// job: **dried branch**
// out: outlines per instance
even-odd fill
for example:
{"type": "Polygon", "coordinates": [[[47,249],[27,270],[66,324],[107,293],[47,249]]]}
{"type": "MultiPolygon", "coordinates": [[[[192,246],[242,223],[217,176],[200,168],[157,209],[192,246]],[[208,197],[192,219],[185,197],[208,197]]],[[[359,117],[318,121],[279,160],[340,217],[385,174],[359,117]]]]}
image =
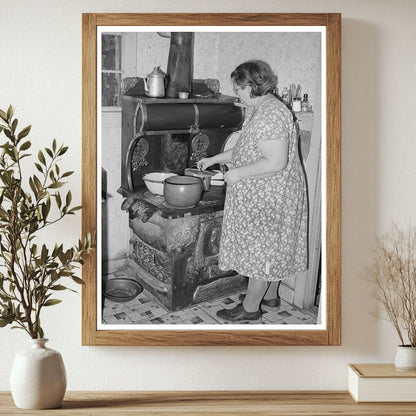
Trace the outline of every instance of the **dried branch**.
{"type": "Polygon", "coordinates": [[[416,228],[411,227],[406,231],[400,230],[396,224],[392,224],[390,231],[378,239],[374,251],[374,258],[372,266],[364,270],[363,278],[370,282],[374,288],[373,297],[383,306],[384,314],[380,313],[374,314],[378,319],[387,319],[394,327],[402,345],[416,346],[416,228]]]}

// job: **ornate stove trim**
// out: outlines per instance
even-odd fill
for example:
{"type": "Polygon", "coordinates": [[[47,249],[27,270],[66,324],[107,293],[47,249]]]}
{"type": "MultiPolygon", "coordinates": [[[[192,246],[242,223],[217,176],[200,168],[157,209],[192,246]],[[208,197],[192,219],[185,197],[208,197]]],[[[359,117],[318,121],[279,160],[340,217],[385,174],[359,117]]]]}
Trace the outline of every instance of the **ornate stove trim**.
{"type": "Polygon", "coordinates": [[[194,268],[198,270],[204,268],[218,264],[218,256],[222,221],[222,217],[220,218],[213,219],[201,222],[198,240],[195,247],[194,264],[194,268]]]}
{"type": "Polygon", "coordinates": [[[187,247],[195,243],[199,230],[199,220],[198,216],[191,216],[177,219],[173,219],[166,222],[165,228],[166,232],[166,243],[168,252],[184,250],[187,247]]]}
{"type": "Polygon", "coordinates": [[[203,133],[199,133],[192,139],[191,144],[192,153],[190,159],[191,163],[196,163],[201,159],[207,156],[207,149],[208,151],[210,141],[208,135],[207,135],[203,133]]]}
{"type": "Polygon", "coordinates": [[[163,253],[158,251],[142,242],[138,237],[133,234],[130,240],[130,243],[132,247],[132,256],[134,261],[147,272],[151,274],[155,278],[161,282],[165,283],[165,284],[170,282],[169,273],[169,261],[163,253]]]}
{"type": "Polygon", "coordinates": [[[147,140],[143,137],[141,137],[136,143],[136,144],[133,149],[133,152],[131,158],[131,166],[133,170],[134,171],[138,171],[142,169],[144,167],[148,165],[148,161],[147,161],[146,157],[149,152],[149,144],[147,140]]]}

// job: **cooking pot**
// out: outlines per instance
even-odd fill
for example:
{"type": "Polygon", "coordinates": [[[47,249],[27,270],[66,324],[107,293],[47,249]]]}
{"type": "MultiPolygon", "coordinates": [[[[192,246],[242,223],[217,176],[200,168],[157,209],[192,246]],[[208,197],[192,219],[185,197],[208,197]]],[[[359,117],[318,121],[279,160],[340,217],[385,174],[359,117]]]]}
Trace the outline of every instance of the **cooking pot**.
{"type": "Polygon", "coordinates": [[[202,181],[203,185],[205,191],[208,191],[210,187],[211,182],[211,178],[215,173],[205,170],[200,170],[196,168],[185,168],[184,172],[186,176],[191,176],[199,178],[202,181]]]}
{"type": "Polygon", "coordinates": [[[167,204],[175,208],[184,209],[192,208],[200,201],[203,188],[202,182],[200,178],[189,176],[172,176],[164,180],[164,196],[167,204]]]}

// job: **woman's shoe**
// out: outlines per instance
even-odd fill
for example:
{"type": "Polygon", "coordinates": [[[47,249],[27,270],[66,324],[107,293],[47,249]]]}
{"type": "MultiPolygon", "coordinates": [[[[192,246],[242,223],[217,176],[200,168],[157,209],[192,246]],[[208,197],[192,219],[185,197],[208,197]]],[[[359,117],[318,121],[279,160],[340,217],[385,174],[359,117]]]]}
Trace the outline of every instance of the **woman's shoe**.
{"type": "Polygon", "coordinates": [[[235,307],[231,309],[224,309],[217,311],[216,315],[221,319],[226,321],[233,322],[243,322],[256,321],[261,319],[262,314],[260,310],[253,312],[247,312],[244,308],[242,302],[235,307]]]}
{"type": "MultiPolygon", "coordinates": [[[[281,300],[279,296],[276,297],[276,298],[268,300],[264,299],[262,300],[261,305],[262,306],[264,306],[272,308],[279,308],[281,305],[281,300]]],[[[245,294],[240,294],[238,299],[243,302],[246,296],[245,294]]]]}
{"type": "Polygon", "coordinates": [[[276,297],[276,298],[268,300],[264,299],[262,300],[261,304],[262,306],[266,306],[272,308],[279,308],[281,305],[281,301],[280,297],[276,297]]]}

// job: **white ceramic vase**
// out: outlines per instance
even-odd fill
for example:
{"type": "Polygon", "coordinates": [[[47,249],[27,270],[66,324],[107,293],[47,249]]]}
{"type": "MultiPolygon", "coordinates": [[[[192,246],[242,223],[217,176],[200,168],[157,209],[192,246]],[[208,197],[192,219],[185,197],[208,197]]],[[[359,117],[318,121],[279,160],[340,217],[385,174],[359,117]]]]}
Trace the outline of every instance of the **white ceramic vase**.
{"type": "Polygon", "coordinates": [[[23,409],[47,409],[59,407],[61,405],[66,389],[66,373],[63,361],[60,353],[45,346],[47,339],[31,339],[31,348],[17,353],[15,359],[12,369],[10,381],[11,393],[16,406],[23,409]]]}
{"type": "Polygon", "coordinates": [[[398,346],[396,356],[394,362],[396,369],[400,371],[416,371],[416,347],[406,346],[398,346]]]}

